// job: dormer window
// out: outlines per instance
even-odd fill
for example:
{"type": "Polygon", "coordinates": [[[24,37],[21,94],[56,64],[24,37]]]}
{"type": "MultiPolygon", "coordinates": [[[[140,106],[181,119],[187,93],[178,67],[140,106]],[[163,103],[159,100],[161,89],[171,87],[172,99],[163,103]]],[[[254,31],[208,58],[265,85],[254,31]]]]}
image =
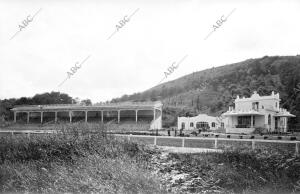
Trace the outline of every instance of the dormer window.
{"type": "Polygon", "coordinates": [[[252,109],[254,110],[258,110],[259,108],[259,102],[253,102],[252,105],[252,109]]]}

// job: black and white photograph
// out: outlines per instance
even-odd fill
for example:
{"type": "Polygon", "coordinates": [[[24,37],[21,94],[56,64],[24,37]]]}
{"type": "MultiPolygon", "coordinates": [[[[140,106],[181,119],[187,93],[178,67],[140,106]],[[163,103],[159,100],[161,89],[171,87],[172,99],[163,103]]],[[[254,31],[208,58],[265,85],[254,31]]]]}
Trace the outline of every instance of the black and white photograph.
{"type": "Polygon", "coordinates": [[[0,194],[95,194],[175,194],[179,193],[224,194],[300,194],[300,0],[106,0],[0,0],[0,194]]]}

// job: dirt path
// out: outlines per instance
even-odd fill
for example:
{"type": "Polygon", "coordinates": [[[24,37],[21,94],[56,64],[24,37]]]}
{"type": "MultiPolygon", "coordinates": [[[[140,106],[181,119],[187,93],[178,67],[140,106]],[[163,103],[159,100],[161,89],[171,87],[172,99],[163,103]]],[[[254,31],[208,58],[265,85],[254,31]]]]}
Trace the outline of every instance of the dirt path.
{"type": "Polygon", "coordinates": [[[161,146],[157,146],[158,149],[164,152],[173,153],[196,153],[213,152],[222,152],[222,150],[218,149],[199,148],[193,148],[181,147],[177,147],[161,146]]]}

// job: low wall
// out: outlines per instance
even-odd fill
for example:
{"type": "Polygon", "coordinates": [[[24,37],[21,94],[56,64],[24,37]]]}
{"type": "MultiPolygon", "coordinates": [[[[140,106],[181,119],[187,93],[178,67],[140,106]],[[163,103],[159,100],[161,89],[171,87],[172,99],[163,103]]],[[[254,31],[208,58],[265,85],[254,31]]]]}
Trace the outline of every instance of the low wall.
{"type": "Polygon", "coordinates": [[[242,134],[242,133],[246,134],[250,134],[254,132],[255,128],[226,128],[226,133],[237,133],[242,134]]]}

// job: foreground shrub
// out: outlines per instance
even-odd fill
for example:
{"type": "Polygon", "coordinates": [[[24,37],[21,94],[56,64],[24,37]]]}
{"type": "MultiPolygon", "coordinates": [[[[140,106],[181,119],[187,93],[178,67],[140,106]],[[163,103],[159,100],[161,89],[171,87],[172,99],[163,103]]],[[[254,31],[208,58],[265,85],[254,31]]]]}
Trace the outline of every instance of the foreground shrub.
{"type": "Polygon", "coordinates": [[[38,193],[65,193],[69,192],[76,193],[163,193],[164,190],[160,188],[158,179],[150,173],[147,169],[148,162],[153,152],[146,147],[138,144],[122,140],[106,135],[104,126],[91,126],[83,124],[72,124],[60,126],[59,133],[55,134],[30,136],[30,139],[24,136],[4,137],[0,138],[0,192],[6,192],[21,193],[25,192],[38,193]]]}
{"type": "Polygon", "coordinates": [[[163,193],[157,185],[159,185],[157,179],[146,170],[139,167],[139,165],[134,162],[128,162],[131,158],[103,159],[102,157],[95,155],[91,155],[85,158],[81,158],[73,165],[58,162],[44,163],[38,161],[22,163],[10,163],[8,162],[0,166],[1,174],[1,192],[22,192],[45,193],[64,193],[68,192],[75,193],[163,193]]]}

